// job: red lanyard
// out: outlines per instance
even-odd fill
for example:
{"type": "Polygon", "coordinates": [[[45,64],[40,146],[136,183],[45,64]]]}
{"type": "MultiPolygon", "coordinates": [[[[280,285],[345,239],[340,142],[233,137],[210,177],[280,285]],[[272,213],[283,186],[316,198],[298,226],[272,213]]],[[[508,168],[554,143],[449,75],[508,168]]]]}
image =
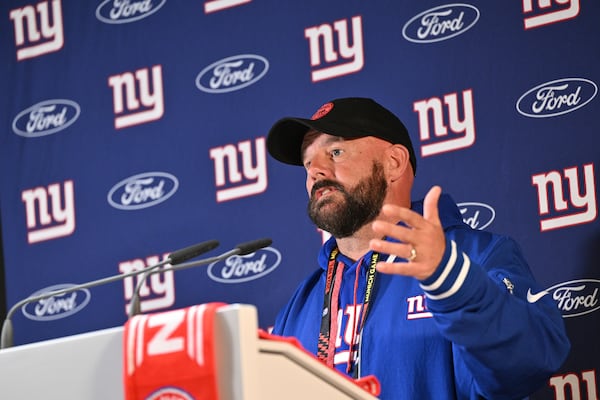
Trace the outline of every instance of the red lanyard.
{"type": "MultiPolygon", "coordinates": [[[[338,325],[337,320],[339,301],[339,294],[343,272],[344,263],[336,260],[339,251],[336,247],[330,254],[327,271],[321,324],[318,343],[317,354],[318,358],[331,367],[333,366],[338,325]]],[[[377,274],[375,266],[379,258],[379,253],[373,253],[370,261],[366,279],[366,289],[360,319],[356,315],[353,323],[353,333],[357,328],[356,321],[360,320],[360,328],[362,332],[369,310],[369,306],[374,296],[375,283],[377,274]]],[[[350,373],[352,357],[354,353],[354,333],[351,342],[349,352],[349,365],[348,372],[350,373]]],[[[357,265],[357,277],[362,264],[362,258],[357,265]]],[[[355,369],[355,376],[358,370],[355,369]]],[[[355,284],[355,293],[357,288],[355,284]]]]}
{"type": "Polygon", "coordinates": [[[318,340],[317,357],[329,366],[333,366],[333,357],[335,352],[335,339],[337,335],[337,317],[339,293],[344,265],[342,262],[336,262],[338,251],[337,247],[330,253],[327,271],[321,324],[319,336],[318,340]],[[329,340],[332,335],[334,340],[329,340]],[[338,265],[340,267],[338,272],[338,265]]]}

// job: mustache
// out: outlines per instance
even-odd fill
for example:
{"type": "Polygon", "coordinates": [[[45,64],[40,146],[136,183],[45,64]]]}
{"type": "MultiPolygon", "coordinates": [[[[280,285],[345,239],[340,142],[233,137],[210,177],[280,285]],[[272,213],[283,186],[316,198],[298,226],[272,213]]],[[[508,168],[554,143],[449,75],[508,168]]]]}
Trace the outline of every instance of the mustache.
{"type": "Polygon", "coordinates": [[[311,190],[311,198],[315,195],[316,191],[322,188],[327,187],[332,187],[338,190],[338,191],[345,192],[345,188],[339,183],[332,180],[323,180],[316,182],[313,186],[311,190]]]}

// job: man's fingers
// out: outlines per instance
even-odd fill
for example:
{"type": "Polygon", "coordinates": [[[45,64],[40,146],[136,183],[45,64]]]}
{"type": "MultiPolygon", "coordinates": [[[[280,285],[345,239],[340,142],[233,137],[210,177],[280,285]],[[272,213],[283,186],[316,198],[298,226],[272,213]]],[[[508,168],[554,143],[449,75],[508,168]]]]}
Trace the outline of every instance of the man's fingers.
{"type": "Polygon", "coordinates": [[[399,243],[376,239],[372,239],[370,242],[370,248],[380,253],[391,254],[401,257],[405,259],[409,259],[411,255],[412,245],[405,243],[399,243]]]}
{"type": "Polygon", "coordinates": [[[442,191],[441,186],[433,186],[429,191],[426,196],[424,200],[423,209],[423,216],[426,220],[440,226],[438,205],[439,199],[441,195],[442,191]]]}
{"type": "Polygon", "coordinates": [[[419,222],[423,220],[423,216],[407,208],[387,204],[382,207],[383,213],[388,216],[393,218],[395,220],[402,221],[407,225],[414,228],[418,228],[419,222]]]}

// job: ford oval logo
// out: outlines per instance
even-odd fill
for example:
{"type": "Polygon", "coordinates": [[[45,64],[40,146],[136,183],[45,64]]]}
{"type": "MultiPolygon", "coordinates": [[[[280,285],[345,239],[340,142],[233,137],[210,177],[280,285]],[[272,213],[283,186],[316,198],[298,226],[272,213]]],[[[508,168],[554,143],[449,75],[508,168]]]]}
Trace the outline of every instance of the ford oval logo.
{"type": "Polygon", "coordinates": [[[410,19],[403,27],[402,34],[406,40],[417,43],[431,43],[449,39],[465,32],[476,24],[480,15],[479,10],[474,6],[467,4],[456,3],[434,7],[423,12],[410,19]]]}
{"type": "Polygon", "coordinates": [[[482,230],[488,227],[495,219],[495,210],[490,206],[484,203],[472,202],[465,202],[457,204],[463,219],[463,221],[473,229],[482,230]]]}
{"type": "MultiPolygon", "coordinates": [[[[53,296],[40,300],[36,302],[27,304],[22,307],[23,314],[29,319],[39,321],[47,321],[65,318],[76,313],[85,307],[91,299],[91,295],[89,289],[79,289],[69,293],[53,296]]],[[[29,297],[33,297],[51,292],[70,288],[77,285],[72,284],[59,284],[39,290],[29,297]]]]}
{"type": "Polygon", "coordinates": [[[25,137],[31,138],[49,135],[65,129],[74,123],[80,115],[80,106],[74,101],[63,99],[53,99],[40,102],[19,113],[13,121],[12,128],[15,134],[25,137]]]}
{"type": "Polygon", "coordinates": [[[600,309],[600,298],[599,294],[600,284],[600,280],[592,279],[581,279],[561,283],[534,294],[528,293],[528,300],[533,303],[545,295],[551,294],[553,299],[556,303],[564,318],[575,317],[584,315],[600,309]]]}
{"type": "Polygon", "coordinates": [[[598,89],[597,85],[593,81],[582,78],[564,78],[541,84],[529,90],[519,98],[516,104],[517,111],[521,114],[527,117],[540,118],[552,117],[568,113],[576,110],[586,105],[596,96],[598,89]]]}
{"type": "Polygon", "coordinates": [[[170,174],[163,172],[148,172],[129,177],[121,181],[111,188],[107,196],[107,200],[112,207],[123,210],[135,210],[150,207],[165,201],[173,195],[177,191],[179,183],[176,177],[170,174]]]}
{"type": "Polygon", "coordinates": [[[258,279],[274,271],[279,265],[281,261],[281,255],[278,250],[271,247],[266,247],[253,253],[241,256],[241,255],[232,256],[223,261],[210,264],[208,268],[208,275],[212,280],[223,283],[239,283],[258,279]]]}
{"type": "Polygon", "coordinates": [[[220,60],[203,69],[198,75],[196,79],[196,86],[201,90],[208,93],[224,93],[239,90],[255,83],[259,80],[267,73],[269,66],[267,59],[257,55],[245,54],[230,57],[220,60]]]}
{"type": "Polygon", "coordinates": [[[138,1],[133,0],[127,1],[109,0],[105,0],[96,8],[96,18],[102,22],[110,24],[121,24],[133,22],[147,17],[159,10],[166,2],[166,0],[159,1],[158,4],[154,4],[150,1],[146,0],[138,1]]]}

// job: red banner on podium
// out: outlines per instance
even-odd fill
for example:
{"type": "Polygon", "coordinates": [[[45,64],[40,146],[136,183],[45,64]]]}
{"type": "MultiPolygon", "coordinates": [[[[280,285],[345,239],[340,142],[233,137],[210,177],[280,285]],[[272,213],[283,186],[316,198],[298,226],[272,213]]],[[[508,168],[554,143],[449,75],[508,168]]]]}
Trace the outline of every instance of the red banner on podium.
{"type": "Polygon", "coordinates": [[[214,320],[216,311],[225,303],[208,303],[166,312],[135,316],[125,323],[124,342],[124,378],[125,400],[215,400],[219,398],[213,345],[214,320]]]}

